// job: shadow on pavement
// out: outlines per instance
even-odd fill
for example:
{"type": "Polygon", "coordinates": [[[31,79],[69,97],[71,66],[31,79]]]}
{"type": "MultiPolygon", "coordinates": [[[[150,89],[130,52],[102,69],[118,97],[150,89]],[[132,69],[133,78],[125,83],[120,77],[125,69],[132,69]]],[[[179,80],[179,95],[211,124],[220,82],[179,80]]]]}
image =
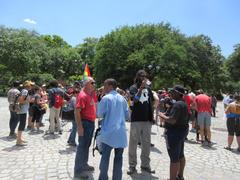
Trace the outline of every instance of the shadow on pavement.
{"type": "Polygon", "coordinates": [[[44,133],[44,130],[40,130],[38,131],[29,131],[28,134],[31,135],[35,135],[44,133]]]}
{"type": "Polygon", "coordinates": [[[3,136],[5,137],[0,137],[1,140],[10,142],[15,141],[16,141],[16,138],[14,138],[7,136],[3,136]]]}
{"type": "Polygon", "coordinates": [[[203,145],[201,145],[201,147],[207,150],[217,150],[217,148],[215,147],[203,145]]]}
{"type": "Polygon", "coordinates": [[[21,146],[13,145],[15,146],[5,148],[1,150],[4,151],[9,152],[23,150],[24,148],[25,150],[27,146],[21,146]]]}
{"type": "Polygon", "coordinates": [[[61,137],[59,136],[61,135],[55,134],[45,134],[41,137],[45,140],[54,140],[61,137]]]}
{"type": "MultiPolygon", "coordinates": [[[[94,172],[84,172],[84,174],[88,175],[88,178],[85,180],[94,180],[93,173],[94,172]]],[[[73,180],[81,180],[79,179],[83,180],[80,178],[73,178],[73,180]]]]}
{"type": "Polygon", "coordinates": [[[151,147],[151,152],[156,152],[154,153],[162,154],[162,153],[159,149],[154,146],[155,147],[151,147]]]}
{"type": "Polygon", "coordinates": [[[189,139],[184,141],[186,142],[184,143],[193,144],[202,144],[193,139],[189,139]]]}
{"type": "Polygon", "coordinates": [[[160,178],[148,173],[145,173],[141,172],[143,173],[136,173],[130,176],[129,177],[133,180],[156,180],[160,178]]]}
{"type": "Polygon", "coordinates": [[[231,151],[232,153],[240,155],[240,152],[236,149],[231,151]]]}
{"type": "Polygon", "coordinates": [[[64,155],[71,154],[76,152],[76,147],[66,147],[68,148],[57,151],[60,153],[58,154],[64,155]]]}
{"type": "MultiPolygon", "coordinates": [[[[159,149],[154,146],[153,147],[152,146],[150,150],[151,152],[155,152],[161,154],[163,153],[159,150],[159,149]]],[[[141,149],[141,145],[137,145],[139,146],[137,147],[141,149]]]]}
{"type": "Polygon", "coordinates": [[[155,132],[151,132],[151,135],[157,135],[157,133],[155,132]]]}

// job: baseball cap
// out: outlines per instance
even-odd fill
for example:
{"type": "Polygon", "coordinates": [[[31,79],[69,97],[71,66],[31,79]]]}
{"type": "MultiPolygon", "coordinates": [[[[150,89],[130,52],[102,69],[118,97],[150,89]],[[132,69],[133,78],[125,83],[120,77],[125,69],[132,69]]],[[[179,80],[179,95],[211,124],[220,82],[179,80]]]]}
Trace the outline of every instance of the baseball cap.
{"type": "Polygon", "coordinates": [[[171,91],[169,92],[174,91],[182,95],[186,94],[185,93],[185,88],[183,86],[179,85],[175,85],[171,90],[171,91]]]}

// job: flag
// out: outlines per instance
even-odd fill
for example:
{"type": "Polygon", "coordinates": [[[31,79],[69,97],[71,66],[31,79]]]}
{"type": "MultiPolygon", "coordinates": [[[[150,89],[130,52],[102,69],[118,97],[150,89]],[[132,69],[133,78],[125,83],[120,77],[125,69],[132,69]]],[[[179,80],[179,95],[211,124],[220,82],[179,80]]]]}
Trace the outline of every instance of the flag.
{"type": "Polygon", "coordinates": [[[85,77],[91,77],[90,71],[88,67],[88,63],[87,65],[86,63],[83,76],[83,80],[87,78],[85,77]]]}

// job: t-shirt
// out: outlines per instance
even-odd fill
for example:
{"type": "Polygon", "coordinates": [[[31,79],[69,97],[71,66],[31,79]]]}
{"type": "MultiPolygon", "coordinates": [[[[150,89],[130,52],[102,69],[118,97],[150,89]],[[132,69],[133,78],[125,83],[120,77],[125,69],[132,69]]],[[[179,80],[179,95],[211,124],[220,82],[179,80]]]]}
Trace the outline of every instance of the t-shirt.
{"type": "Polygon", "coordinates": [[[16,100],[16,96],[20,94],[20,91],[16,88],[12,88],[8,91],[7,95],[9,104],[14,104],[15,100],[16,100]]]}
{"type": "Polygon", "coordinates": [[[24,96],[24,98],[26,101],[26,103],[24,104],[20,104],[20,111],[16,114],[26,114],[28,112],[29,106],[29,102],[30,98],[28,92],[28,90],[24,89],[21,91],[21,96],[24,96]]]}
{"type": "Polygon", "coordinates": [[[176,122],[175,124],[171,124],[166,122],[165,124],[165,128],[170,128],[181,129],[179,128],[184,129],[188,128],[188,111],[186,103],[183,101],[178,101],[174,103],[169,115],[169,117],[176,120],[176,122]]]}
{"type": "Polygon", "coordinates": [[[33,98],[34,96],[34,101],[36,101],[36,102],[41,99],[41,95],[37,93],[35,94],[34,94],[33,98]]]}
{"type": "Polygon", "coordinates": [[[197,95],[195,99],[197,106],[197,112],[207,112],[211,113],[211,98],[208,96],[204,94],[199,94],[201,95],[197,95]]]}
{"type": "MultiPolygon", "coordinates": [[[[148,87],[147,87],[143,89],[138,101],[133,101],[132,111],[131,116],[131,120],[132,122],[137,121],[153,121],[153,108],[152,110],[153,95],[151,89],[148,87]]],[[[138,89],[136,84],[135,84],[130,87],[130,93],[132,98],[134,99],[137,93],[138,93],[138,89]]]]}
{"type": "Polygon", "coordinates": [[[191,113],[191,109],[190,109],[192,101],[191,97],[189,95],[185,95],[183,98],[187,105],[189,115],[191,113]]]}
{"type": "Polygon", "coordinates": [[[95,93],[89,94],[82,90],[77,97],[76,103],[76,107],[77,109],[81,108],[81,112],[80,112],[82,120],[83,119],[89,120],[91,121],[95,121],[96,117],[96,104],[97,100],[96,95],[95,93]]]}
{"type": "Polygon", "coordinates": [[[54,106],[55,100],[55,94],[57,94],[63,97],[64,97],[64,92],[61,88],[55,87],[51,89],[50,89],[48,93],[49,104],[49,108],[52,108],[54,106]]]}

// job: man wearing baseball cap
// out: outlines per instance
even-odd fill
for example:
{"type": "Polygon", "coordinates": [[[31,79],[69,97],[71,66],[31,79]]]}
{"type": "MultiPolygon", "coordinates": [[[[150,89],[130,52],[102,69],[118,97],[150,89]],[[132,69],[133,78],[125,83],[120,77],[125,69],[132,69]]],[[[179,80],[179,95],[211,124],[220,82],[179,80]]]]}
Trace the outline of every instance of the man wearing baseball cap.
{"type": "Polygon", "coordinates": [[[185,165],[184,148],[184,141],[187,135],[188,131],[188,111],[187,106],[184,100],[183,99],[184,93],[185,95],[185,89],[181,86],[176,84],[170,92],[171,97],[176,101],[173,105],[173,106],[170,112],[169,116],[167,116],[163,113],[160,113],[160,117],[164,119],[166,131],[165,130],[167,148],[170,159],[170,180],[174,180],[176,179],[180,180],[184,179],[183,177],[183,173],[185,165]]]}

